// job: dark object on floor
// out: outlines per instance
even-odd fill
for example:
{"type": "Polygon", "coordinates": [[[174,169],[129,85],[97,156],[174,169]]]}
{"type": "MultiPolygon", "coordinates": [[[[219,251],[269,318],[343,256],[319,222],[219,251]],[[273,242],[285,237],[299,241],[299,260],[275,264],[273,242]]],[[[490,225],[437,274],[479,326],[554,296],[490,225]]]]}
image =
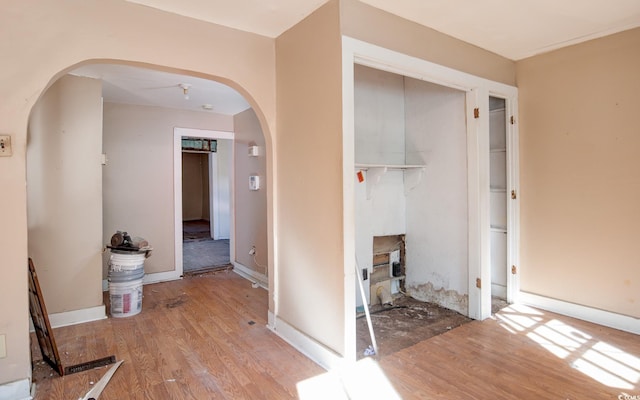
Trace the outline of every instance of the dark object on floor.
{"type": "Polygon", "coordinates": [[[116,362],[115,356],[112,355],[107,357],[83,363],[68,367],[64,368],[64,375],[67,375],[79,372],[85,371],[104,366],[112,364],[116,362]]]}
{"type": "Polygon", "coordinates": [[[230,264],[226,264],[226,265],[207,267],[200,268],[195,270],[183,270],[183,276],[198,276],[207,274],[233,270],[233,266],[230,264]]]}
{"type": "Polygon", "coordinates": [[[60,376],[64,376],[64,371],[50,324],[46,308],[33,262],[31,258],[28,259],[29,279],[29,308],[35,331],[43,358],[60,376]]]}
{"type": "Polygon", "coordinates": [[[48,316],[33,261],[30,257],[28,260],[29,278],[29,305],[30,313],[38,342],[43,359],[61,376],[83,371],[110,364],[115,362],[115,356],[111,356],[79,364],[67,367],[63,367],[48,316]]]}
{"type": "MultiPolygon", "coordinates": [[[[390,307],[375,305],[370,308],[372,321],[378,347],[378,356],[382,357],[414,345],[426,339],[439,335],[473,320],[457,312],[439,306],[433,303],[422,302],[407,296],[394,297],[394,306],[390,307]]],[[[370,341],[365,319],[357,317],[356,323],[357,335],[357,357],[362,358],[366,348],[370,345],[370,341]]]]}

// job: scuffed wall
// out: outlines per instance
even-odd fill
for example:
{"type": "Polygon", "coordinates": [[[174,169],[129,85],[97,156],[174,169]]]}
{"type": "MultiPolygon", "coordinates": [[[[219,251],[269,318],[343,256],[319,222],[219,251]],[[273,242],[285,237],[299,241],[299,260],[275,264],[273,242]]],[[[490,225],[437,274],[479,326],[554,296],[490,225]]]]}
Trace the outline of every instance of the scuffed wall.
{"type": "Polygon", "coordinates": [[[52,85],[34,107],[30,120],[27,154],[29,256],[33,259],[45,300],[47,311],[52,314],[100,306],[103,304],[102,297],[102,177],[101,155],[102,145],[102,85],[99,80],[69,76],[65,76],[52,85]]]}
{"type": "Polygon", "coordinates": [[[637,252],[638,227],[640,223],[640,133],[637,116],[640,105],[640,78],[640,28],[519,61],[517,65],[520,111],[521,287],[522,291],[629,316],[640,318],[640,271],[637,252]]]}

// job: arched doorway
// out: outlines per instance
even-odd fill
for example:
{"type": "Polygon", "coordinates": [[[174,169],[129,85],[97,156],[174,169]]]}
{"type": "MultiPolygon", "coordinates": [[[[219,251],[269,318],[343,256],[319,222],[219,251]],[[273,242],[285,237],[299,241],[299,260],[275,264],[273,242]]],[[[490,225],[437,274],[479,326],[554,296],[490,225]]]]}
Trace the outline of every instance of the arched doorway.
{"type": "MultiPolygon", "coordinates": [[[[54,326],[102,318],[105,314],[100,287],[105,290],[107,252],[101,255],[105,244],[116,230],[125,230],[134,235],[147,238],[154,249],[145,266],[145,282],[156,282],[180,278],[182,271],[177,268],[174,250],[175,227],[173,216],[174,205],[173,168],[173,127],[182,126],[233,132],[235,119],[242,117],[242,125],[253,118],[252,130],[263,131],[255,113],[243,99],[245,109],[232,114],[223,114],[223,107],[217,110],[197,104],[197,110],[177,106],[185,103],[198,101],[196,83],[213,82],[210,80],[121,65],[95,64],[93,70],[88,66],[73,70],[52,85],[51,89],[69,94],[62,97],[56,96],[44,107],[35,106],[29,133],[30,143],[27,152],[29,199],[48,199],[44,202],[29,205],[29,253],[44,254],[77,235],[83,239],[92,238],[91,244],[86,246],[89,257],[76,257],[74,248],[56,249],[62,255],[48,258],[56,265],[51,265],[49,277],[42,276],[51,298],[63,299],[49,308],[54,326]],[[60,121],[57,138],[52,137],[48,117],[64,109],[65,117],[60,121]],[[100,111],[91,117],[68,105],[74,101],[78,104],[92,103],[100,111]],[[86,217],[75,218],[78,223],[71,228],[67,222],[84,209],[102,221],[88,221],[86,217]],[[163,85],[150,78],[164,73],[177,83],[163,85]],[[101,127],[90,134],[80,126],[82,121],[101,127]],[[85,289],[78,292],[87,296],[66,296],[69,286],[85,289]],[[167,103],[161,103],[163,91],[176,95],[167,103]],[[51,140],[36,152],[38,138],[51,140]],[[89,151],[81,140],[94,137],[89,151]],[[193,82],[187,92],[180,86],[185,81],[193,82]],[[73,166],[67,169],[51,168],[52,165],[68,166],[73,159],[73,166]],[[78,182],[72,192],[67,191],[71,182],[78,182]],[[147,93],[131,91],[135,86],[142,88],[147,93]],[[85,175],[90,168],[94,172],[90,178],[85,175]],[[119,72],[119,80],[108,75],[119,72]],[[59,215],[59,219],[49,220],[50,215],[59,215]],[[84,89],[85,84],[92,86],[91,92],[84,89]],[[96,183],[101,175],[101,184],[96,183]]],[[[268,209],[264,200],[264,207],[260,212],[264,221],[263,238],[259,241],[251,237],[242,239],[242,251],[248,255],[251,248],[258,248],[247,262],[233,254],[231,261],[251,271],[258,271],[251,262],[267,265],[268,246],[266,222],[268,209]]],[[[230,98],[224,103],[232,103],[243,96],[227,86],[237,99],[230,98]]],[[[262,150],[263,171],[266,176],[266,144],[262,150]]],[[[211,94],[224,97],[226,93],[210,90],[211,94]]],[[[247,157],[233,157],[238,163],[245,162],[247,157]]],[[[266,283],[266,271],[260,268],[266,283]]]]}

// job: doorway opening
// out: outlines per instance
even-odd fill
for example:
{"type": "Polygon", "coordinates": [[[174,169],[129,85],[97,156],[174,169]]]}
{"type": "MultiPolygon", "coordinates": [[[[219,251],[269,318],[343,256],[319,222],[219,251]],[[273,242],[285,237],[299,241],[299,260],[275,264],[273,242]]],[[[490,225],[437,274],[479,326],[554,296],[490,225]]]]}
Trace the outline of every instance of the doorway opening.
{"type": "Polygon", "coordinates": [[[174,128],[174,181],[176,238],[175,245],[176,264],[183,274],[191,274],[231,267],[231,255],[234,249],[233,232],[233,183],[234,169],[233,165],[234,133],[230,132],[182,128],[174,128]]]}
{"type": "Polygon", "coordinates": [[[228,268],[230,264],[231,178],[233,170],[231,156],[233,144],[232,140],[188,137],[182,137],[182,201],[183,273],[187,274],[228,268]]]}

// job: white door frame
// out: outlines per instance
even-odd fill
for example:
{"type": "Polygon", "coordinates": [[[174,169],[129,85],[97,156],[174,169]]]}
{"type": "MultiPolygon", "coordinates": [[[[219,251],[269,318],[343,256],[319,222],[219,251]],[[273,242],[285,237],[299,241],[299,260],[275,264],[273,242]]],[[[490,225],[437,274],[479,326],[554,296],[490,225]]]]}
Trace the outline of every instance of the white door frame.
{"type": "MultiPolygon", "coordinates": [[[[354,63],[438,84],[466,92],[468,179],[468,216],[469,220],[468,235],[469,317],[481,320],[491,316],[491,293],[489,179],[489,95],[506,98],[509,112],[517,122],[517,88],[512,86],[486,79],[426,61],[355,39],[343,36],[343,171],[344,231],[345,315],[345,346],[347,355],[355,344],[355,270],[353,266],[355,251],[354,185],[353,181],[354,165],[354,80],[353,73],[354,63]],[[474,107],[479,109],[480,117],[474,119],[474,107]],[[481,279],[481,288],[476,287],[477,279],[481,279]]],[[[509,206],[510,236],[508,262],[512,265],[518,265],[518,207],[517,202],[509,206]]],[[[518,141],[517,125],[510,125],[509,133],[510,143],[509,191],[517,189],[518,141]]],[[[507,282],[509,300],[514,301],[519,291],[518,274],[510,277],[507,282]]]]}
{"type": "Polygon", "coordinates": [[[208,154],[208,162],[209,178],[208,182],[209,188],[209,201],[210,227],[210,235],[214,240],[218,240],[220,235],[219,214],[219,202],[217,190],[218,186],[218,160],[217,153],[212,152],[208,154]]]}
{"type": "MultiPolygon", "coordinates": [[[[174,143],[173,147],[174,155],[174,226],[175,238],[174,242],[175,256],[175,274],[179,277],[183,275],[183,248],[182,225],[182,137],[195,137],[213,139],[223,139],[234,140],[234,132],[208,130],[174,127],[174,143]]],[[[234,210],[234,191],[232,186],[231,190],[230,211],[230,256],[233,260],[235,254],[234,233],[235,229],[233,216],[234,210]]],[[[230,173],[232,183],[233,181],[233,161],[230,173]]],[[[210,191],[210,209],[212,209],[212,196],[210,191]]],[[[210,184],[213,178],[210,175],[210,184]]],[[[233,158],[233,145],[232,147],[232,160],[233,158]]]]}

